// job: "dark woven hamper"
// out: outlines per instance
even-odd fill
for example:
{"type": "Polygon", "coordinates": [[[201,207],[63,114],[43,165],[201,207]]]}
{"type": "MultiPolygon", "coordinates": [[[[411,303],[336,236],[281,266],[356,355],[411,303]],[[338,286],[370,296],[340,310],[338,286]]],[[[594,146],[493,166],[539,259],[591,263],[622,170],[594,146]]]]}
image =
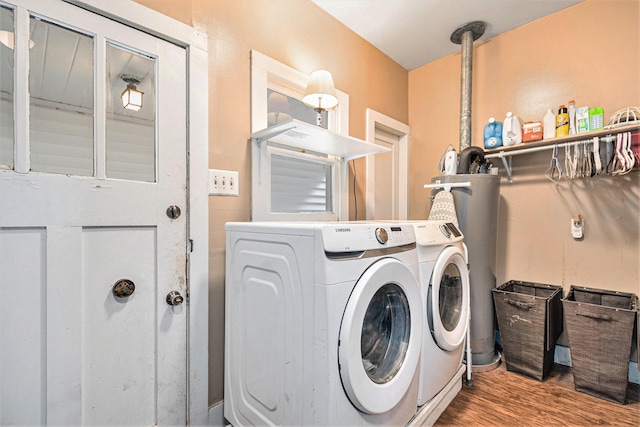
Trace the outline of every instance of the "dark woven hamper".
{"type": "Polygon", "coordinates": [[[562,300],[564,309],[564,316],[570,350],[573,376],[576,390],[610,401],[625,404],[633,334],[637,313],[638,299],[635,294],[573,286],[566,298],[562,300]]]}
{"type": "Polygon", "coordinates": [[[562,288],[558,286],[513,280],[503,284],[492,290],[507,370],[523,374],[541,381],[545,380],[553,365],[555,344],[563,329],[562,318],[562,288]]]}

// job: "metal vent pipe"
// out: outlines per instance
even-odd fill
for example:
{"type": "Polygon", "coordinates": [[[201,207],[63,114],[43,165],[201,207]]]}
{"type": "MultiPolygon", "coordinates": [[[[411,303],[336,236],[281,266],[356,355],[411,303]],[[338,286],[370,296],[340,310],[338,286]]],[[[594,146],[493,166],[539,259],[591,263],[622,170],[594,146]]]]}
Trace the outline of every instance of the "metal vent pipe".
{"type": "Polygon", "coordinates": [[[472,72],[473,42],[483,35],[485,30],[485,23],[481,21],[475,21],[464,25],[455,30],[451,35],[450,39],[453,43],[461,45],[461,85],[460,108],[460,140],[459,153],[471,146],[471,128],[472,116],[471,111],[472,89],[472,72]]]}

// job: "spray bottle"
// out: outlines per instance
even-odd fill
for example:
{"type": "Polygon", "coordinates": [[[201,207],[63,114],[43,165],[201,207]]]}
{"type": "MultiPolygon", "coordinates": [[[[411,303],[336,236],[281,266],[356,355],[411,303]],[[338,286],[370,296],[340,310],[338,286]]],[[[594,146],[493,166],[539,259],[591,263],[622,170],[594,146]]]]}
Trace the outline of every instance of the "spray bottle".
{"type": "Polygon", "coordinates": [[[570,100],[568,104],[569,126],[569,134],[572,135],[577,133],[576,130],[576,113],[575,102],[574,100],[570,100]]]}

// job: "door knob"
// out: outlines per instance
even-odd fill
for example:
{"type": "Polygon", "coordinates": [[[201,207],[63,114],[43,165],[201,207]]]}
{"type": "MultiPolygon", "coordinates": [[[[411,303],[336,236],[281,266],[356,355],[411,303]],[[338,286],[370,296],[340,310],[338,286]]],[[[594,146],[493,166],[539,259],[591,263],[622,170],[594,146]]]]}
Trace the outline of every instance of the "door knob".
{"type": "Polygon", "coordinates": [[[174,306],[181,305],[184,301],[184,297],[177,291],[172,291],[167,294],[166,300],[168,304],[174,306]]]}
{"type": "Polygon", "coordinates": [[[177,219],[181,215],[181,211],[180,207],[175,205],[172,205],[167,208],[166,213],[169,218],[173,219],[177,219]]]}

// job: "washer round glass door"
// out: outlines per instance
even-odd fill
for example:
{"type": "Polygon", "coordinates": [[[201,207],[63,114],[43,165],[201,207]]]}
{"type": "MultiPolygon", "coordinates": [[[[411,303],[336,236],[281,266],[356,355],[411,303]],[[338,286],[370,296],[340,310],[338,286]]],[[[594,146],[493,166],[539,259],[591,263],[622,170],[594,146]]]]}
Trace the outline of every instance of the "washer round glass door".
{"type": "Polygon", "coordinates": [[[420,353],[423,325],[420,290],[414,275],[407,266],[394,258],[385,258],[370,266],[356,283],[347,303],[340,328],[339,355],[340,377],[348,397],[354,406],[363,412],[371,414],[380,414],[388,411],[398,404],[408,389],[414,377],[420,353]]]}
{"type": "Polygon", "coordinates": [[[469,278],[467,266],[462,253],[458,248],[450,246],[444,249],[436,261],[430,282],[428,302],[430,309],[428,315],[429,325],[437,345],[444,350],[451,351],[459,347],[465,339],[468,325],[469,295],[469,278]]]}

